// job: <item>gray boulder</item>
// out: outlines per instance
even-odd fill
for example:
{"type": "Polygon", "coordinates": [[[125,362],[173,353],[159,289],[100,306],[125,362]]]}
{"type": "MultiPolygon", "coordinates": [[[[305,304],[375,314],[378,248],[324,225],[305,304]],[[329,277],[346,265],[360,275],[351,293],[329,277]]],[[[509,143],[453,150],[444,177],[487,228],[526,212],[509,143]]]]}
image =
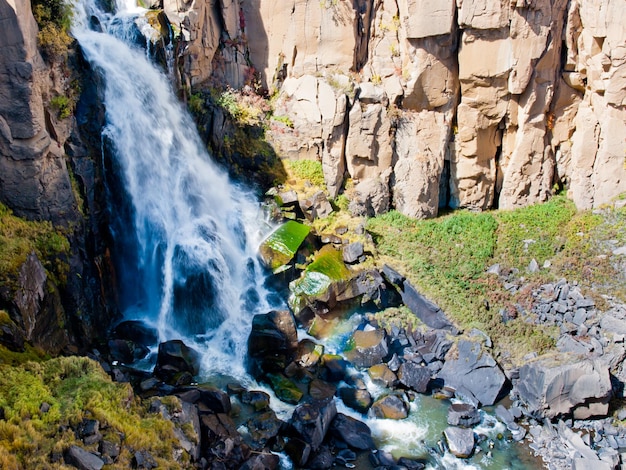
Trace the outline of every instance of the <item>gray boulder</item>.
{"type": "Polygon", "coordinates": [[[472,429],[463,428],[450,426],[444,430],[444,435],[446,439],[450,452],[458,458],[467,458],[471,456],[474,450],[475,442],[474,433],[472,429]]]}
{"type": "Polygon", "coordinates": [[[447,421],[449,425],[461,427],[471,427],[481,422],[480,414],[477,408],[470,404],[462,403],[454,403],[449,408],[447,421]]]}
{"type": "Polygon", "coordinates": [[[298,344],[295,319],[289,310],[281,311],[272,311],[266,314],[255,315],[252,322],[252,328],[248,340],[248,367],[252,375],[258,378],[266,372],[280,372],[293,360],[298,344]]]}
{"type": "Polygon", "coordinates": [[[558,416],[573,414],[574,419],[585,419],[595,416],[606,416],[612,394],[612,390],[608,367],[598,361],[580,358],[574,355],[561,355],[557,356],[543,356],[519,369],[519,379],[516,383],[516,389],[520,399],[525,405],[530,413],[542,417],[553,418],[558,416]]]}
{"type": "Polygon", "coordinates": [[[449,330],[454,333],[457,331],[441,309],[421,295],[417,290],[410,282],[405,280],[402,287],[401,296],[404,303],[418,318],[428,326],[435,329],[444,329],[449,330]]]}
{"type": "Polygon", "coordinates": [[[343,261],[349,264],[353,264],[359,261],[360,257],[364,255],[364,248],[363,243],[359,242],[355,242],[348,245],[343,248],[343,261]]]}
{"type": "Polygon", "coordinates": [[[331,425],[330,432],[334,438],[342,440],[352,448],[362,450],[373,449],[375,445],[371,436],[371,430],[366,424],[358,420],[343,414],[338,413],[331,425]]]}
{"type": "Polygon", "coordinates": [[[505,375],[491,355],[483,350],[480,343],[467,340],[460,340],[457,345],[456,349],[451,350],[447,355],[447,359],[438,377],[444,380],[445,385],[457,389],[466,389],[484,406],[493,405],[505,391],[506,379],[505,375]]]}

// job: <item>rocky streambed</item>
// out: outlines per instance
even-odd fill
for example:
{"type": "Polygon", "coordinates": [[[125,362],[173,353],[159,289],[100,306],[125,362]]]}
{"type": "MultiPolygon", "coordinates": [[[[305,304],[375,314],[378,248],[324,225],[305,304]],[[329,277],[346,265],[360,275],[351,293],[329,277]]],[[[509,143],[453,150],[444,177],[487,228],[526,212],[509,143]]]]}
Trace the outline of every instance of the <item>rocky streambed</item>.
{"type": "MultiPolygon", "coordinates": [[[[122,322],[112,333],[107,357],[100,358],[116,380],[133,382],[139,394],[151,400],[151,406],[181,429],[181,447],[189,457],[190,465],[199,468],[332,468],[536,468],[541,465],[551,469],[613,469],[621,466],[626,439],[622,362],[626,356],[626,306],[606,298],[609,307],[602,312],[575,282],[561,281],[532,288],[531,303],[512,312],[501,311],[503,323],[514,313],[533,323],[556,326],[560,332],[556,351],[546,355],[527,354],[521,367],[514,368],[495,361],[490,337],[481,330],[458,331],[442,310],[421,295],[413,285],[391,266],[372,267],[362,243],[345,242],[343,229],[332,235],[312,235],[307,227],[291,220],[274,232],[260,249],[267,266],[275,272],[272,280],[289,298],[289,308],[254,316],[248,340],[247,368],[251,379],[235,381],[228,377],[205,377],[211,384],[195,383],[202,374],[199,354],[179,340],[160,343],[153,372],[141,372],[126,366],[145,356],[157,338],[149,328],[137,322],[122,322]],[[163,396],[181,401],[174,415],[162,403],[163,396]],[[393,314],[408,315],[416,321],[392,322],[393,314]]],[[[510,293],[526,287],[521,279],[493,265],[489,270],[510,293]]]]}

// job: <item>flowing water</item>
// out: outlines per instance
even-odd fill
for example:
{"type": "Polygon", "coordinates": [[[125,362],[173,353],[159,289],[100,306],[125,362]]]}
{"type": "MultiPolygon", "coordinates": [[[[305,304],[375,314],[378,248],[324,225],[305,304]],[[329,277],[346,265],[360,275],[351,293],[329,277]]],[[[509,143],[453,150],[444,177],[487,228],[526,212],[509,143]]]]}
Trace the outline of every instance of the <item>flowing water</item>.
{"type": "Polygon", "coordinates": [[[104,100],[106,120],[103,136],[126,193],[122,198],[128,205],[130,216],[125,218],[119,213],[112,229],[116,245],[122,309],[126,319],[141,319],[157,327],[161,341],[182,338],[205,353],[204,373],[227,372],[236,377],[244,375],[243,363],[247,335],[253,314],[270,310],[263,287],[263,275],[257,260],[256,251],[260,238],[267,229],[253,194],[232,183],[224,172],[212,161],[198,135],[193,121],[178,101],[166,77],[148,60],[144,51],[134,46],[138,29],[146,24],[137,18],[142,10],[125,4],[118,5],[118,15],[105,14],[93,4],[83,3],[77,7],[77,19],[72,31],[90,64],[105,81],[104,100]],[[88,28],[95,24],[100,32],[88,28]]]}
{"type": "MultiPolygon", "coordinates": [[[[125,319],[140,319],[157,328],[161,340],[182,339],[204,354],[202,376],[226,375],[250,384],[244,366],[246,343],[253,315],[277,307],[268,302],[269,294],[263,287],[264,277],[256,256],[257,245],[270,228],[264,221],[254,196],[246,189],[234,184],[210,158],[196,131],[194,122],[179,103],[166,76],[151,63],[144,49],[136,46],[138,34],[150,27],[142,16],[144,11],[133,4],[118,3],[116,15],[104,12],[87,0],[76,5],[75,24],[72,30],[91,66],[103,78],[106,121],[103,136],[112,179],[119,178],[123,189],[120,194],[109,194],[114,208],[112,230],[115,244],[121,306],[125,319]]],[[[514,469],[534,468],[520,463],[513,445],[498,440],[493,455],[487,459],[487,451],[468,462],[432,452],[445,425],[446,405],[428,397],[421,397],[413,404],[410,417],[404,421],[370,420],[339,405],[341,411],[367,421],[372,429],[380,447],[399,455],[430,458],[433,468],[468,468],[514,469]]],[[[485,417],[489,427],[483,431],[491,436],[502,431],[492,418],[485,417]]],[[[293,407],[283,404],[275,410],[285,419],[289,418],[293,407]]],[[[364,460],[357,468],[371,468],[364,460]]],[[[343,336],[355,327],[351,322],[343,336]]],[[[330,347],[342,348],[340,340],[330,347]]]]}

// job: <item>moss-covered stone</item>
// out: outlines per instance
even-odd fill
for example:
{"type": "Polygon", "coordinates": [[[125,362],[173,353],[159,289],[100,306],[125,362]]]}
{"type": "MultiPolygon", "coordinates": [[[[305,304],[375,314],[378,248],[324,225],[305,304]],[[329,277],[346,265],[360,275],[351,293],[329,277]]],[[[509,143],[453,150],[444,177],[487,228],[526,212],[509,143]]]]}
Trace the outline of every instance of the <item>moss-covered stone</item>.
{"type": "Polygon", "coordinates": [[[336,293],[338,284],[347,282],[351,277],[351,273],[344,264],[341,252],[330,245],[326,245],[315,254],[315,258],[313,262],[307,266],[301,278],[290,283],[290,291],[289,304],[296,315],[307,305],[317,300],[327,302],[331,297],[331,293],[336,293]]]}
{"type": "Polygon", "coordinates": [[[281,374],[268,374],[268,379],[269,379],[271,388],[279,399],[287,403],[296,404],[301,400],[304,394],[297,386],[297,385],[281,374]]]}
{"type": "Polygon", "coordinates": [[[260,246],[259,251],[261,257],[266,266],[276,271],[291,261],[310,231],[309,227],[293,220],[289,220],[278,228],[270,235],[266,239],[260,246]]]}

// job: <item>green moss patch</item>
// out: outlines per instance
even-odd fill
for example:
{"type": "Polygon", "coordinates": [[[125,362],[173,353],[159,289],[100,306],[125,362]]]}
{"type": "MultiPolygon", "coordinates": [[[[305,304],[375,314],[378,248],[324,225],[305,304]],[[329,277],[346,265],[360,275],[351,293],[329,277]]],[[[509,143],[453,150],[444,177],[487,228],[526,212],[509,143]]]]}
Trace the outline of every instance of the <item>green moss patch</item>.
{"type": "Polygon", "coordinates": [[[261,245],[259,250],[260,254],[266,265],[273,270],[277,269],[286,264],[294,257],[298,249],[309,233],[311,229],[307,226],[294,221],[287,221],[273,232],[261,245]]]}
{"type": "Polygon", "coordinates": [[[48,222],[41,222],[27,221],[13,215],[10,209],[0,203],[0,284],[11,287],[19,273],[19,269],[30,253],[35,252],[46,269],[60,285],[64,282],[69,271],[69,267],[66,261],[70,248],[68,239],[48,222]]]}
{"type": "Polygon", "coordinates": [[[6,463],[1,468],[11,468],[16,464],[21,468],[53,468],[49,460],[51,453],[64,451],[69,445],[79,444],[71,428],[85,418],[99,419],[104,438],[121,444],[122,451],[114,468],[131,468],[131,449],[149,451],[163,468],[180,468],[174,463],[175,439],[172,423],[163,419],[160,415],[148,413],[145,407],[135,397],[129,384],[113,383],[97,363],[87,358],[63,357],[40,362],[27,362],[18,367],[0,363],[0,406],[4,411],[5,419],[0,421],[0,463],[6,463]],[[41,406],[45,403],[49,405],[46,409],[41,406]],[[12,456],[13,462],[6,456],[12,456]]]}

